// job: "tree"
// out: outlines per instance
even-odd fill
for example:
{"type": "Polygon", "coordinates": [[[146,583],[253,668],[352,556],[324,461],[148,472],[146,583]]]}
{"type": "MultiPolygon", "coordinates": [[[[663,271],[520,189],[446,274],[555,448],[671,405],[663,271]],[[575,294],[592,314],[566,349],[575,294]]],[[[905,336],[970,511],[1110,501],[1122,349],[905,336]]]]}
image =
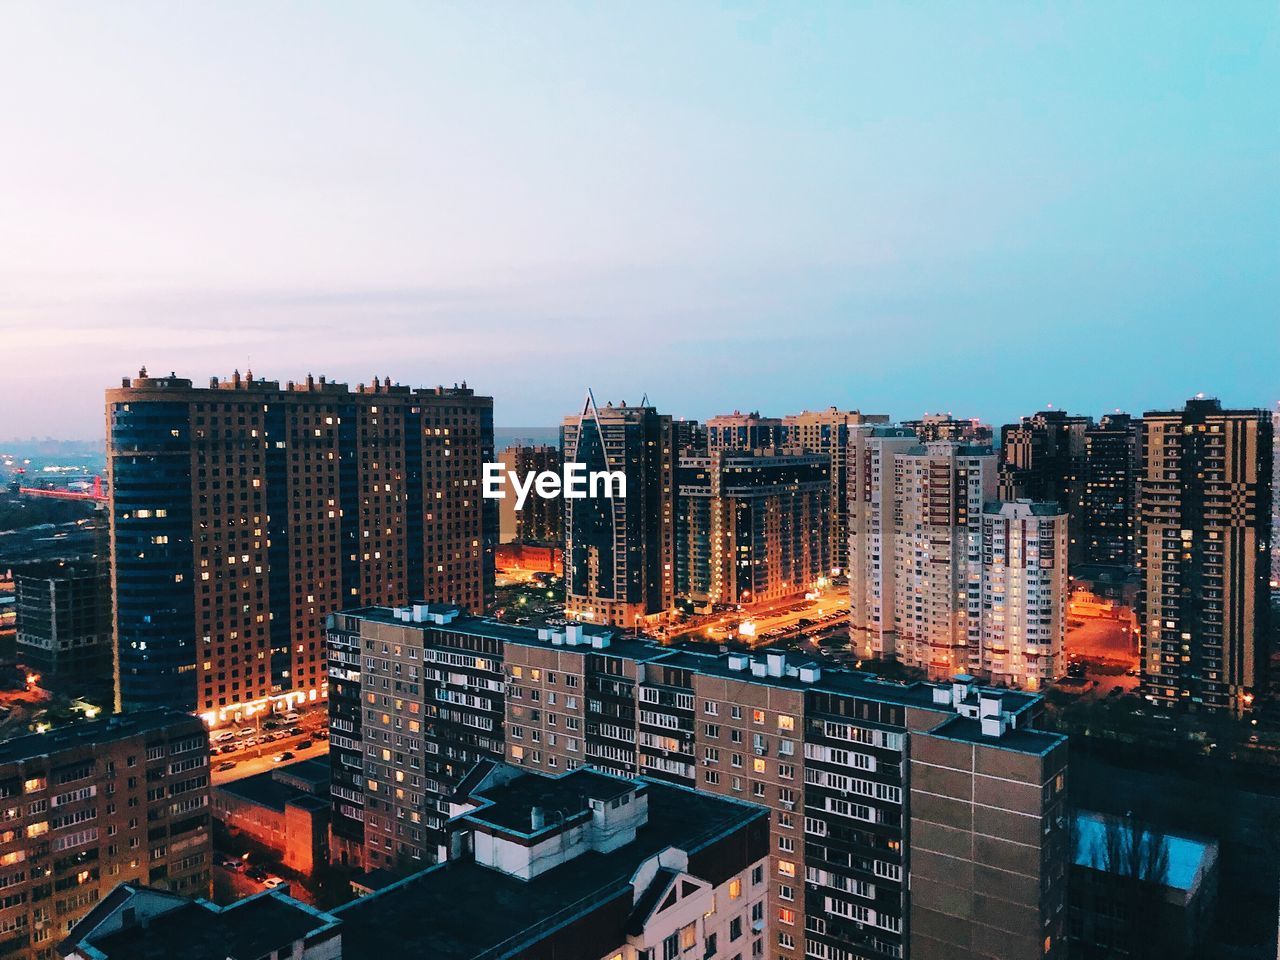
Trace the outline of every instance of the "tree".
{"type": "Polygon", "coordinates": [[[1112,948],[1123,952],[1132,958],[1156,958],[1166,956],[1165,943],[1166,932],[1159,928],[1159,909],[1164,897],[1163,890],[1169,871],[1169,847],[1166,835],[1129,812],[1122,817],[1107,817],[1101,837],[1095,839],[1094,862],[1104,870],[1114,919],[1112,948]]]}

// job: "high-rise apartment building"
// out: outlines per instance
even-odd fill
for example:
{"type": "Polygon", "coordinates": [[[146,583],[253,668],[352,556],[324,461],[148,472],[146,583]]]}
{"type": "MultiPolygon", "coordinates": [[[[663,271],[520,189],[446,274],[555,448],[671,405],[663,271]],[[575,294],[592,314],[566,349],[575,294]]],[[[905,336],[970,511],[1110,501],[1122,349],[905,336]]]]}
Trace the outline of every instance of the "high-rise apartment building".
{"type": "Polygon", "coordinates": [[[1070,563],[1075,564],[1084,559],[1084,508],[1086,473],[1086,433],[1093,425],[1092,418],[1072,415],[1060,410],[1045,410],[1002,428],[999,497],[1007,501],[1027,499],[1039,502],[1056,502],[1068,513],[1070,563]]]}
{"type": "Polygon", "coordinates": [[[911,430],[918,436],[921,442],[930,442],[942,440],[978,445],[988,445],[993,443],[993,430],[991,425],[983,423],[977,418],[963,419],[956,419],[949,413],[926,413],[920,419],[901,422],[901,426],[911,430]]]}
{"type": "Polygon", "coordinates": [[[896,456],[920,444],[913,430],[902,427],[860,425],[851,428],[847,454],[847,488],[849,537],[848,558],[848,578],[850,597],[850,640],[852,649],[864,658],[893,659],[897,654],[896,588],[897,580],[896,541],[900,510],[895,488],[896,456]]]}
{"type": "Polygon", "coordinates": [[[734,413],[712,417],[706,423],[707,454],[730,450],[753,451],[782,445],[782,422],[779,418],[763,417],[759,412],[743,413],[736,411],[734,413]]]}
{"type": "Polygon", "coordinates": [[[801,595],[829,572],[830,462],[827,456],[771,448],[752,452],[723,451],[706,457],[681,457],[677,469],[676,596],[700,608],[715,604],[750,604],[801,595]]]}
{"type": "Polygon", "coordinates": [[[106,569],[93,562],[85,564],[47,563],[15,571],[17,659],[29,670],[39,674],[41,687],[110,706],[114,699],[112,684],[112,641],[110,580],[106,569]]]}
{"type": "Polygon", "coordinates": [[[767,911],[759,919],[773,929],[762,955],[790,960],[802,957],[1035,958],[1063,956],[1066,888],[1065,738],[1036,730],[1041,700],[1027,693],[981,689],[967,676],[948,684],[898,684],[823,666],[801,655],[770,650],[756,656],[673,649],[596,626],[537,630],[462,615],[455,609],[418,605],[349,611],[332,617],[331,644],[336,670],[351,670],[349,700],[331,697],[335,852],[367,868],[408,870],[444,857],[451,803],[478,761],[487,758],[554,775],[589,766],[620,776],[643,776],[706,793],[749,801],[770,809],[767,911]],[[339,787],[338,771],[348,770],[350,787],[339,787]]]}
{"type": "Polygon", "coordinates": [[[1142,476],[1140,485],[1139,562],[1143,578],[1138,617],[1143,641],[1143,667],[1147,696],[1157,703],[1209,710],[1247,711],[1264,685],[1269,641],[1268,541],[1272,514],[1274,452],[1271,416],[1264,410],[1226,410],[1217,399],[1194,398],[1181,410],[1144,413],[1141,435],[1142,476]]]}
{"type": "Polygon", "coordinates": [[[1271,590],[1273,594],[1280,593],[1280,401],[1278,401],[1276,410],[1272,412],[1273,442],[1272,502],[1271,565],[1271,590]]]}
{"type": "Polygon", "coordinates": [[[1139,436],[1141,421],[1122,413],[1103,416],[1098,424],[1087,428],[1085,434],[1085,469],[1081,534],[1083,538],[1082,558],[1085,563],[1131,567],[1136,565],[1137,497],[1138,479],[1141,468],[1139,436]]]}
{"type": "Polygon", "coordinates": [[[675,450],[678,456],[699,456],[708,454],[708,435],[707,426],[699,421],[676,417],[673,421],[673,441],[675,450]]]}
{"type": "Polygon", "coordinates": [[[0,744],[0,955],[17,960],[48,960],[74,924],[121,883],[136,883],[198,897],[210,896],[212,841],[209,806],[208,736],[200,719],[164,710],[151,710],[71,725],[52,732],[19,737],[0,744]]]}
{"type": "Polygon", "coordinates": [[[981,550],[980,671],[994,683],[1035,691],[1062,673],[1069,592],[1067,565],[1067,516],[1056,503],[1019,501],[986,503],[982,513],[981,550]]]}
{"type": "Polygon", "coordinates": [[[580,414],[565,418],[560,432],[565,463],[581,462],[587,474],[599,471],[622,472],[626,477],[626,497],[586,497],[566,501],[565,527],[566,616],[596,623],[614,623],[635,629],[644,621],[669,613],[674,603],[675,458],[672,419],[649,406],[597,406],[590,393],[580,414]]]}
{"type": "MultiPolygon", "coordinates": [[[[526,498],[522,508],[517,511],[515,494],[507,483],[506,496],[499,501],[504,543],[512,540],[522,543],[561,543],[563,538],[564,502],[558,498],[548,498],[532,495],[526,498]]],[[[505,471],[522,477],[528,474],[548,471],[559,474],[562,467],[560,451],[557,447],[548,445],[513,445],[501,452],[499,459],[505,471]]]]}
{"type": "Polygon", "coordinates": [[[285,385],[238,375],[201,389],[176,376],[150,378],[143,373],[106,393],[117,697],[123,709],[162,705],[198,712],[213,724],[236,718],[248,704],[264,705],[274,697],[317,699],[325,695],[324,617],[352,603],[401,602],[412,594],[483,611],[492,597],[496,502],[481,498],[482,463],[493,460],[492,400],[463,387],[417,389],[376,382],[353,389],[321,379],[285,385]]]}
{"type": "Polygon", "coordinates": [[[885,424],[889,422],[889,416],[878,414],[863,414],[858,411],[844,411],[831,406],[825,410],[813,412],[807,411],[785,416],[782,422],[782,445],[808,452],[822,453],[830,457],[831,505],[832,517],[830,527],[831,551],[831,571],[835,574],[845,574],[848,564],[848,506],[846,493],[848,484],[846,459],[850,428],[860,424],[885,424]]]}
{"type": "Polygon", "coordinates": [[[937,441],[896,454],[893,479],[896,516],[895,546],[895,620],[897,628],[896,657],[903,663],[926,671],[930,678],[939,679],[980,669],[981,549],[983,505],[994,498],[996,483],[996,459],[990,448],[937,441]]]}

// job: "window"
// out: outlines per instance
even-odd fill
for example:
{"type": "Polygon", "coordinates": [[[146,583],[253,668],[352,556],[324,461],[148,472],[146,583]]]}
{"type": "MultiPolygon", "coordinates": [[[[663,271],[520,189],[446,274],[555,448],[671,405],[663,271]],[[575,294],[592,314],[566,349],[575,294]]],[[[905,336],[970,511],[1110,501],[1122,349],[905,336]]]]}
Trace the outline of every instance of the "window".
{"type": "Polygon", "coordinates": [[[742,917],[738,916],[730,919],[729,930],[729,940],[732,942],[742,937],[742,917]]]}
{"type": "Polygon", "coordinates": [[[674,933],[664,939],[662,946],[662,954],[663,960],[676,960],[680,954],[679,941],[679,933],[674,933]]]}
{"type": "Polygon", "coordinates": [[[794,925],[796,916],[794,909],[786,908],[780,908],[778,912],[778,918],[780,922],[789,925],[794,925]]]}
{"type": "Polygon", "coordinates": [[[687,924],[679,932],[679,939],[681,952],[692,948],[696,945],[697,939],[696,922],[687,924]]]}
{"type": "Polygon", "coordinates": [[[736,877],[731,879],[729,885],[729,893],[730,899],[736,899],[740,897],[742,892],[742,880],[736,877]]]}

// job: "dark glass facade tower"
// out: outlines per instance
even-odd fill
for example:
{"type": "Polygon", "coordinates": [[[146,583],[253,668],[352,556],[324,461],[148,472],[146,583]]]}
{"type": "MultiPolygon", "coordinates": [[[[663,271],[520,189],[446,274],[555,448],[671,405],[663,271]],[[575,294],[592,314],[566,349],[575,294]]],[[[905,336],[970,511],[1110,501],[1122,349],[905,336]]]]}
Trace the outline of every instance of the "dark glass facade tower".
{"type": "Polygon", "coordinates": [[[1141,466],[1139,444],[1140,421],[1126,414],[1118,413],[1102,417],[1098,425],[1087,429],[1085,436],[1085,476],[1082,529],[1083,537],[1083,559],[1085,563],[1131,567],[1136,565],[1136,521],[1138,476],[1141,466]]]}
{"type": "Polygon", "coordinates": [[[482,611],[492,599],[496,501],[481,499],[482,464],[493,459],[492,400],[463,387],[412,390],[381,381],[355,388],[313,379],[286,385],[238,376],[196,390],[188,379],[148,377],[144,374],[107,393],[108,467],[111,483],[111,550],[118,705],[126,709],[162,705],[201,713],[213,724],[236,719],[251,705],[263,706],[272,697],[315,699],[325,696],[324,616],[347,604],[428,598],[482,611]]]}
{"type": "Polygon", "coordinates": [[[1046,410],[1024,418],[1017,424],[1004,425],[1001,432],[1000,469],[998,495],[1001,500],[1010,501],[1024,499],[1040,502],[1056,502],[1068,515],[1068,541],[1069,563],[1073,565],[1084,559],[1084,516],[1086,433],[1093,425],[1091,418],[1071,415],[1059,410],[1046,410]]]}
{"type": "Polygon", "coordinates": [[[565,539],[566,616],[588,622],[617,624],[633,628],[646,619],[670,612],[674,598],[674,567],[675,460],[671,416],[659,414],[654,407],[597,406],[589,394],[581,414],[565,418],[560,432],[565,463],[581,462],[587,474],[606,471],[622,472],[626,477],[626,497],[591,496],[566,500],[565,539]]]}

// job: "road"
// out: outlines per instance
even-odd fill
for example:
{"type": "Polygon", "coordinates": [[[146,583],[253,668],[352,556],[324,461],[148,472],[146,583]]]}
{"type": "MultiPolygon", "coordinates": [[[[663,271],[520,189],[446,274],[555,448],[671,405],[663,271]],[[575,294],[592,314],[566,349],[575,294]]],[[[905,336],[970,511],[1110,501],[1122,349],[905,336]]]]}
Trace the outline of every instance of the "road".
{"type": "Polygon", "coordinates": [[[797,630],[801,619],[815,620],[839,611],[847,612],[848,606],[847,594],[843,587],[833,587],[816,599],[793,598],[768,604],[757,610],[734,611],[695,620],[674,628],[668,635],[672,639],[690,636],[711,640],[740,639],[756,646],[767,646],[772,640],[797,630]],[[740,634],[735,625],[749,621],[755,625],[755,636],[740,634]],[[763,634],[781,631],[777,637],[764,638],[763,634]]]}

